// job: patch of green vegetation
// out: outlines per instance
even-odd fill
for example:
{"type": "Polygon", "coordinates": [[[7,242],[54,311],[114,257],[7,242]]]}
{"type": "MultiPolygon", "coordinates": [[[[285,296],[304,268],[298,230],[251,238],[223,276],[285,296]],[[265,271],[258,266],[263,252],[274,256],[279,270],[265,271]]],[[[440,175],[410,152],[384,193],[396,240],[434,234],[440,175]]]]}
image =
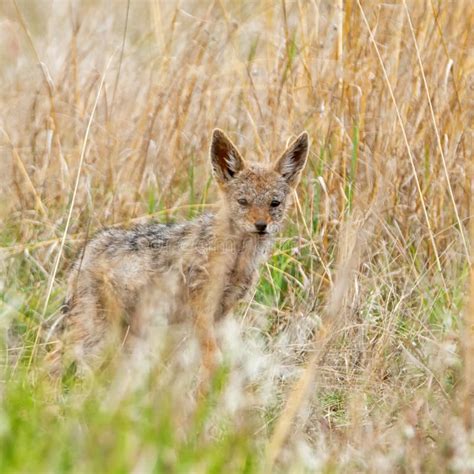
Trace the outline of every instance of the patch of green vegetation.
{"type": "Polygon", "coordinates": [[[163,206],[163,204],[161,200],[158,196],[156,188],[155,188],[151,186],[148,188],[147,195],[147,213],[150,214],[154,214],[160,210],[163,206]]]}
{"type": "Polygon", "coordinates": [[[257,302],[270,307],[275,306],[280,308],[284,303],[289,287],[294,291],[296,285],[301,284],[301,263],[293,257],[294,243],[293,239],[286,239],[276,245],[273,255],[266,266],[266,271],[263,271],[255,298],[257,302]]]}
{"type": "Polygon", "coordinates": [[[183,411],[179,401],[173,399],[164,389],[151,391],[148,385],[143,389],[130,394],[116,406],[105,401],[108,394],[105,386],[96,385],[93,390],[87,390],[76,383],[67,393],[60,394],[53,391],[48,381],[39,379],[35,384],[31,380],[31,374],[21,368],[9,374],[2,398],[0,409],[0,473],[27,472],[129,472],[146,468],[150,472],[188,472],[200,465],[205,472],[221,472],[226,468],[231,468],[233,472],[256,472],[259,465],[256,448],[246,430],[222,422],[219,436],[215,437],[206,433],[206,424],[213,412],[213,406],[226,380],[225,373],[218,375],[210,395],[202,401],[187,424],[187,434],[182,436],[177,422],[183,411]]]}
{"type": "Polygon", "coordinates": [[[341,390],[329,390],[321,393],[319,397],[320,401],[320,405],[323,415],[327,419],[328,423],[338,425],[343,425],[347,423],[346,401],[347,394],[341,390]]]}

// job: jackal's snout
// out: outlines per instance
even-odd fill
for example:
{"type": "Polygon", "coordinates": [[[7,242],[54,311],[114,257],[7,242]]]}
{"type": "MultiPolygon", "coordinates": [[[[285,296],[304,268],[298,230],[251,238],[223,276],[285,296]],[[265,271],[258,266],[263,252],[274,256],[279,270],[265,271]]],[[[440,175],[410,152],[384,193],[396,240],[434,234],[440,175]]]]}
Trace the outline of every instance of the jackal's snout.
{"type": "Polygon", "coordinates": [[[258,233],[262,233],[260,234],[266,233],[267,225],[267,224],[265,221],[261,220],[257,220],[255,223],[255,227],[258,233]]]}

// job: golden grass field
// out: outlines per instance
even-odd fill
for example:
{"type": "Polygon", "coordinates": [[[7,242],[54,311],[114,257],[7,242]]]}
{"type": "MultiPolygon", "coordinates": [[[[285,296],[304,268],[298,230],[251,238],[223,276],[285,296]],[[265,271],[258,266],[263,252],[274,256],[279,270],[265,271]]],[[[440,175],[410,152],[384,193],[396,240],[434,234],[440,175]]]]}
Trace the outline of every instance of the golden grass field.
{"type": "Polygon", "coordinates": [[[4,0],[0,3],[0,368],[0,472],[146,473],[151,472],[474,472],[474,276],[471,259],[474,96],[474,4],[469,0],[307,0],[255,1],[129,0],[100,1],[4,0]],[[268,263],[262,269],[257,290],[220,329],[224,363],[207,400],[198,401],[194,395],[199,359],[193,334],[162,336],[160,363],[145,381],[122,380],[106,370],[87,383],[73,377],[59,386],[43,376],[48,330],[56,321],[64,295],[68,267],[87,237],[104,226],[128,225],[151,218],[165,221],[187,219],[211,207],[217,197],[208,162],[208,144],[213,127],[224,128],[246,156],[264,162],[276,158],[289,139],[306,129],[311,137],[311,151],[293,211],[268,263]]]}

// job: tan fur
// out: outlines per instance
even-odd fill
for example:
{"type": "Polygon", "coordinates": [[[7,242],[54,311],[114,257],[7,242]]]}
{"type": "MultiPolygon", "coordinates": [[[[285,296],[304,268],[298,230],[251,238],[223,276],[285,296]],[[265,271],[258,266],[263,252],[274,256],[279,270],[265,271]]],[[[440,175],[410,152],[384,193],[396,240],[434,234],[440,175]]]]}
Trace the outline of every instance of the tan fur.
{"type": "Polygon", "coordinates": [[[255,282],[258,275],[258,266],[269,255],[275,234],[280,230],[284,216],[291,200],[291,191],[297,184],[306,160],[308,149],[307,133],[303,133],[287,149],[273,167],[267,168],[245,162],[235,147],[222,131],[214,130],[211,145],[211,164],[222,198],[216,215],[206,214],[186,223],[169,225],[151,223],[130,229],[106,229],[98,233],[84,248],[71,271],[61,325],[61,345],[50,358],[63,361],[62,366],[74,361],[82,370],[99,366],[107,349],[124,343],[142,344],[154,334],[153,328],[163,323],[190,320],[194,322],[202,352],[204,370],[209,374],[215,366],[217,347],[214,331],[215,322],[227,315],[255,282]],[[266,226],[265,233],[258,233],[255,225],[266,226]]]}

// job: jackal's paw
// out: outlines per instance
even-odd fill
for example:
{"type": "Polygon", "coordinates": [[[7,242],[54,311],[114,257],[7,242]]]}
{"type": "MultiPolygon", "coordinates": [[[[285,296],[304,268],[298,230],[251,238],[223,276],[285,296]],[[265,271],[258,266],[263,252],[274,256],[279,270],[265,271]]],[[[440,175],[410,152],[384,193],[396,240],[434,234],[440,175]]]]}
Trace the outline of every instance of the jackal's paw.
{"type": "Polygon", "coordinates": [[[217,349],[211,353],[207,353],[204,357],[199,370],[198,377],[198,385],[197,392],[199,398],[205,397],[211,387],[213,378],[216,374],[217,370],[223,362],[223,357],[221,351],[217,349]]]}

